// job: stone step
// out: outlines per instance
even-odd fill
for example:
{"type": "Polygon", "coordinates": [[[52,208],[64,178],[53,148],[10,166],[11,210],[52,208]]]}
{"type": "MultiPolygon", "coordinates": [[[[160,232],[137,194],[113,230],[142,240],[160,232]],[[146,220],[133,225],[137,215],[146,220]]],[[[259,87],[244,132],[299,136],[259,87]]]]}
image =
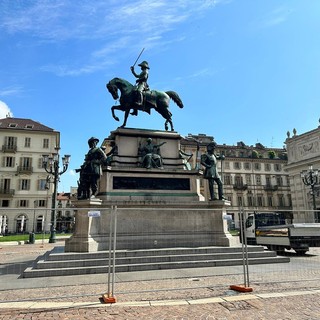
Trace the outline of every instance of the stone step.
{"type": "MultiPolygon", "coordinates": [[[[208,247],[186,248],[174,248],[154,249],[132,250],[116,250],[116,258],[124,257],[145,256],[155,256],[159,255],[163,256],[168,255],[175,255],[206,254],[213,253],[211,254],[231,253],[235,252],[242,253],[242,248],[238,246],[236,247],[208,247]]],[[[57,254],[54,249],[47,258],[47,260],[55,261],[66,260],[96,259],[108,259],[109,252],[105,251],[93,252],[88,252],[80,253],[74,252],[66,253],[62,252],[57,254]]],[[[248,246],[248,252],[265,252],[263,246],[248,246]]]]}
{"type": "MultiPolygon", "coordinates": [[[[175,269],[188,268],[211,267],[232,266],[243,265],[243,259],[229,259],[227,260],[210,260],[188,261],[163,262],[159,263],[148,263],[125,265],[116,265],[115,272],[125,272],[154,270],[175,269]]],[[[108,266],[87,266],[85,267],[71,267],[63,268],[39,269],[27,268],[23,273],[24,278],[46,277],[53,276],[65,276],[70,275],[91,274],[108,273],[108,266]]],[[[282,263],[286,263],[290,261],[290,258],[285,257],[274,256],[276,257],[256,258],[249,259],[249,265],[260,264],[282,263]]]]}
{"type": "MultiPolygon", "coordinates": [[[[203,254],[199,253],[200,254],[176,255],[168,255],[146,256],[120,257],[116,257],[116,264],[118,265],[152,263],[188,261],[193,261],[206,260],[210,261],[217,260],[238,259],[242,259],[242,253],[240,253],[210,254],[212,253],[203,254]]],[[[110,263],[108,258],[100,259],[61,260],[59,261],[43,260],[39,260],[36,266],[37,269],[73,267],[98,266],[103,266],[110,263]]],[[[272,257],[276,256],[275,252],[271,251],[266,252],[249,252],[248,255],[249,258],[272,257]]]]}
{"type": "MultiPolygon", "coordinates": [[[[116,251],[116,263],[115,272],[124,272],[154,270],[206,267],[234,266],[243,264],[243,256],[241,247],[233,248],[235,247],[205,247],[203,248],[176,248],[160,249],[138,250],[122,250],[116,251]]],[[[44,259],[39,259],[33,266],[26,269],[23,273],[24,278],[59,276],[89,274],[107,273],[108,269],[109,261],[107,252],[85,253],[58,253],[54,250],[44,255],[44,259]]],[[[260,246],[250,246],[248,249],[248,257],[249,265],[257,264],[286,263],[291,260],[287,257],[278,257],[274,251],[264,251],[264,248],[260,246]]]]}

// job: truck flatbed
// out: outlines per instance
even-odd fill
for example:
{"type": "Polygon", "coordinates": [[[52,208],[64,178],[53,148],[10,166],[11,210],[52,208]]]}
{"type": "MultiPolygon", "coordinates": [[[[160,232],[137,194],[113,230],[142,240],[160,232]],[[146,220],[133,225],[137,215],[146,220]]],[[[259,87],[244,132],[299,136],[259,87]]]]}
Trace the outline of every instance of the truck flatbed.
{"type": "Polygon", "coordinates": [[[298,253],[302,254],[309,250],[309,247],[315,247],[320,246],[320,223],[295,223],[297,224],[280,225],[272,226],[260,227],[256,229],[256,243],[262,245],[266,246],[270,249],[279,252],[292,248],[298,253]]]}

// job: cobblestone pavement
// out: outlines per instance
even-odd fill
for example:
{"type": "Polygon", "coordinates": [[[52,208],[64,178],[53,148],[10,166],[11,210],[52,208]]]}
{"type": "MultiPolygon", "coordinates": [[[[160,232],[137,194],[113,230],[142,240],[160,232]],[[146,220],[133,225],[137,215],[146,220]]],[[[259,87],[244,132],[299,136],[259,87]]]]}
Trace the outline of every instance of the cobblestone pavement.
{"type": "MultiPolygon", "coordinates": [[[[51,249],[56,244],[13,246],[0,246],[0,265],[1,269],[0,280],[0,319],[102,319],[179,319],[183,320],[192,319],[279,319],[320,320],[320,248],[310,249],[310,255],[303,257],[292,256],[292,264],[265,265],[261,268],[252,266],[250,286],[254,289],[252,293],[240,293],[229,289],[229,285],[243,283],[243,274],[227,267],[221,274],[207,274],[202,276],[172,278],[150,277],[148,281],[140,275],[142,280],[131,279],[119,280],[115,285],[117,302],[113,304],[105,304],[100,301],[103,293],[107,291],[106,277],[90,275],[78,281],[81,276],[76,277],[55,277],[46,285],[45,279],[34,279],[32,285],[25,288],[17,287],[16,284],[27,279],[18,279],[14,280],[14,276],[20,274],[26,266],[38,256],[51,249]],[[13,279],[11,285],[4,282],[8,279],[13,279]],[[7,278],[9,272],[13,273],[11,278],[7,278]],[[11,289],[2,289],[6,284],[11,289]]],[[[196,270],[194,274],[199,274],[200,270],[196,270]]]]}
{"type": "Polygon", "coordinates": [[[268,298],[267,296],[246,295],[240,300],[228,300],[220,299],[216,301],[211,300],[205,301],[184,302],[176,301],[164,301],[154,305],[150,304],[146,302],[145,306],[132,304],[128,305],[123,304],[107,305],[87,304],[87,305],[64,307],[58,304],[52,304],[51,308],[46,309],[45,305],[32,309],[15,308],[11,309],[1,308],[0,319],[6,319],[10,320],[21,319],[30,319],[34,320],[47,319],[112,319],[135,319],[178,320],[197,319],[201,320],[210,319],[228,320],[243,319],[304,320],[313,320],[320,319],[320,291],[316,293],[292,292],[292,296],[276,296],[268,298]]]}

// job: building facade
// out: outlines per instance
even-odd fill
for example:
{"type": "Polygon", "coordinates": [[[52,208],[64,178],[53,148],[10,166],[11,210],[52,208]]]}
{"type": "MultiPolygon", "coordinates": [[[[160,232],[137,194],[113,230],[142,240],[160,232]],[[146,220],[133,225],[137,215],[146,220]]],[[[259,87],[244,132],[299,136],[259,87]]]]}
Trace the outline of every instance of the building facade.
{"type": "Polygon", "coordinates": [[[62,192],[57,194],[57,201],[56,208],[57,206],[56,215],[56,228],[59,232],[66,233],[70,233],[73,231],[74,225],[74,211],[72,207],[72,200],[71,202],[72,197],[76,196],[76,194],[62,192]]]}
{"type": "MultiPolygon", "coordinates": [[[[289,176],[285,170],[287,163],[287,153],[285,148],[268,148],[258,143],[254,146],[247,146],[244,142],[239,142],[234,146],[223,144],[218,144],[214,153],[224,155],[224,160],[219,161],[218,168],[220,174],[223,182],[224,192],[224,196],[231,202],[231,206],[227,213],[234,217],[236,227],[238,227],[238,214],[240,207],[248,212],[252,211],[270,211],[291,210],[292,204],[289,176]]],[[[206,146],[213,140],[213,136],[208,136],[204,134],[194,135],[190,134],[181,141],[181,148],[184,154],[193,154],[190,163],[191,167],[201,169],[200,159],[202,154],[206,152],[206,146]]],[[[209,199],[209,195],[207,183],[206,179],[201,179],[201,191],[205,199],[209,199]]]]}
{"type": "Polygon", "coordinates": [[[291,191],[292,195],[292,203],[296,220],[306,222],[320,222],[320,189],[319,176],[316,178],[317,180],[312,191],[311,186],[305,185],[302,180],[302,175],[309,175],[311,170],[315,175],[320,169],[320,125],[318,128],[302,134],[298,135],[297,134],[294,128],[292,137],[289,131],[287,134],[287,138],[285,142],[287,147],[288,155],[288,162],[286,166],[286,169],[290,178],[291,191]]]}
{"type": "Polygon", "coordinates": [[[7,117],[0,120],[0,139],[1,143],[0,160],[0,234],[49,231],[50,227],[50,218],[52,202],[52,184],[48,182],[48,176],[43,167],[43,154],[54,154],[59,152],[60,138],[60,133],[38,122],[28,119],[15,118],[7,117]]]}

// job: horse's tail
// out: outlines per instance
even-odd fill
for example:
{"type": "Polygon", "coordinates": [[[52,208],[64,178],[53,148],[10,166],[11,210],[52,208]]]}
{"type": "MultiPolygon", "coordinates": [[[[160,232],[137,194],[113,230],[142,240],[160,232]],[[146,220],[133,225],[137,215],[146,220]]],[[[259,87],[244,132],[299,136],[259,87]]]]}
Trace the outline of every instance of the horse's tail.
{"type": "Polygon", "coordinates": [[[167,93],[168,95],[178,106],[178,107],[183,108],[184,106],[182,101],[177,93],[173,91],[166,91],[166,95],[167,93]]]}

